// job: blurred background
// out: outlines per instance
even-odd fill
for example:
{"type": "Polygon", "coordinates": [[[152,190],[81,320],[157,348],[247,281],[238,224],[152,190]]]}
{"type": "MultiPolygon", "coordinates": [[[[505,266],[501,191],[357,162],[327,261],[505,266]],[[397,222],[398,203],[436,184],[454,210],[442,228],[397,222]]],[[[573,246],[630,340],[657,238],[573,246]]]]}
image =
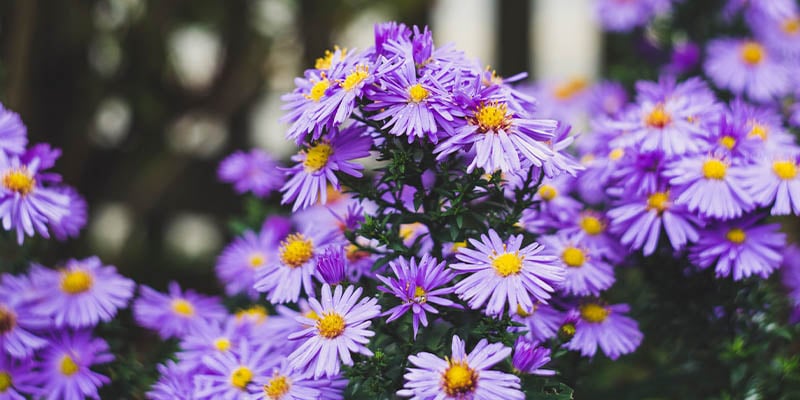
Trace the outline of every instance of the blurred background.
{"type": "Polygon", "coordinates": [[[207,292],[219,292],[213,273],[214,258],[231,236],[225,224],[231,215],[242,213],[243,203],[228,185],[217,182],[215,172],[219,161],[233,150],[260,147],[284,161],[297,149],[283,138],[279,95],[293,89],[293,79],[335,43],[348,48],[366,48],[372,41],[373,23],[390,20],[431,26],[439,45],[451,42],[506,76],[529,70],[534,77],[551,79],[594,78],[599,70],[602,36],[593,15],[592,0],[553,1],[423,0],[381,1],[353,0],[190,0],[99,0],[78,2],[22,0],[0,2],[0,102],[21,115],[32,142],[48,142],[64,150],[55,170],[89,200],[90,220],[80,239],[61,244],[49,240],[35,245],[35,258],[49,265],[69,257],[83,257],[96,254],[138,282],[162,289],[170,279],[207,292]]]}

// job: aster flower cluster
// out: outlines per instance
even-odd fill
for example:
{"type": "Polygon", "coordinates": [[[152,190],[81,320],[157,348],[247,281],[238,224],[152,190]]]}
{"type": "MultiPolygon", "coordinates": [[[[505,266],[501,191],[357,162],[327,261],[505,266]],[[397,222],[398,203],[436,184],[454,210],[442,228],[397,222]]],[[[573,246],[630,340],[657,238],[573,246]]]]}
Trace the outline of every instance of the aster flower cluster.
{"type": "Polygon", "coordinates": [[[37,234],[45,238],[50,238],[51,234],[62,241],[72,237],[76,237],[86,223],[87,215],[87,203],[72,187],[62,184],[60,175],[49,171],[61,155],[61,151],[45,143],[28,146],[27,129],[17,114],[0,104],[0,175],[2,179],[0,189],[0,218],[3,230],[15,232],[18,244],[22,245],[26,236],[37,234]]]}
{"type": "Polygon", "coordinates": [[[81,260],[69,260],[59,269],[51,269],[35,264],[26,275],[3,274],[0,280],[0,347],[2,351],[0,358],[0,397],[14,399],[34,398],[51,400],[62,399],[101,399],[97,389],[111,382],[108,373],[101,373],[103,366],[114,359],[107,342],[93,333],[98,324],[109,322],[127,305],[135,289],[135,282],[120,275],[113,266],[104,265],[96,256],[81,260]]]}

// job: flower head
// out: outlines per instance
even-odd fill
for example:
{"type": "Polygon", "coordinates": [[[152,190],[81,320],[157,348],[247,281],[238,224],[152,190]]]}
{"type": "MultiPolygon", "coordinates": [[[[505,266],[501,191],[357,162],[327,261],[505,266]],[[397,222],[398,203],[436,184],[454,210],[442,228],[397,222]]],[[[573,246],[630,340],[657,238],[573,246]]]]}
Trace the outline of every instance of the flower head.
{"type": "Polygon", "coordinates": [[[669,183],[675,188],[676,195],[675,200],[676,204],[686,205],[689,211],[716,218],[734,218],[753,208],[753,200],[749,193],[743,189],[743,167],[733,165],[725,158],[712,155],[701,157],[687,157],[678,159],[669,164],[664,174],[670,179],[669,183]]]}
{"type": "Polygon", "coordinates": [[[149,287],[141,285],[139,298],[133,303],[133,312],[135,320],[140,326],[157,331],[162,338],[182,337],[195,329],[202,329],[209,323],[215,321],[221,321],[227,314],[218,298],[205,296],[198,294],[192,290],[182,291],[178,283],[170,282],[167,294],[158,292],[149,287]]]}
{"type": "Polygon", "coordinates": [[[332,285],[337,285],[341,283],[346,279],[345,274],[346,267],[345,264],[345,251],[343,247],[328,247],[325,251],[317,260],[317,270],[325,283],[332,285]]]}
{"type": "Polygon", "coordinates": [[[196,400],[209,400],[222,398],[236,400],[245,400],[251,398],[250,393],[256,389],[255,378],[265,376],[272,367],[280,360],[267,352],[271,347],[252,344],[245,339],[237,343],[235,350],[228,352],[220,352],[212,353],[202,359],[206,371],[195,375],[194,381],[196,386],[195,395],[196,400]]]}
{"type": "Polygon", "coordinates": [[[284,175],[279,171],[277,163],[266,153],[259,149],[253,149],[248,152],[238,151],[225,158],[220,164],[217,173],[221,181],[233,184],[237,193],[253,192],[256,196],[265,197],[282,186],[284,182],[284,175]]]}
{"type": "Polygon", "coordinates": [[[789,93],[791,78],[789,70],[782,63],[778,62],[771,50],[762,43],[749,39],[718,39],[710,42],[707,49],[708,55],[704,68],[717,86],[728,89],[738,95],[746,95],[753,100],[760,102],[765,102],[789,93]]]}
{"type": "Polygon", "coordinates": [[[216,264],[216,274],[225,285],[226,294],[230,296],[240,293],[245,293],[254,300],[257,296],[257,292],[253,287],[259,270],[264,268],[277,257],[279,235],[282,233],[280,229],[276,229],[266,224],[259,233],[247,231],[227,246],[219,257],[216,264]]]}
{"type": "Polygon", "coordinates": [[[577,239],[560,233],[560,235],[544,236],[539,239],[545,248],[545,252],[556,256],[563,265],[566,271],[561,289],[567,294],[580,296],[591,295],[598,295],[601,291],[609,288],[615,281],[613,267],[604,260],[601,252],[597,251],[591,246],[584,245],[582,241],[575,240],[577,239]]]}
{"type": "Polygon", "coordinates": [[[14,154],[18,155],[23,153],[28,142],[27,131],[18,114],[5,108],[0,103],[0,151],[8,155],[14,154]]]}
{"type": "Polygon", "coordinates": [[[25,400],[27,396],[40,395],[40,389],[37,384],[38,377],[36,372],[33,370],[32,359],[15,359],[6,354],[0,355],[0,398],[12,400],[25,400]]]}
{"type": "Polygon", "coordinates": [[[79,399],[90,398],[99,400],[98,388],[110,382],[108,377],[91,370],[93,366],[110,362],[115,358],[109,352],[108,344],[102,339],[93,337],[88,330],[74,332],[66,331],[56,331],[52,332],[49,346],[42,351],[41,356],[37,363],[39,380],[38,385],[42,390],[43,398],[48,400],[79,399]]]}
{"type": "Polygon", "coordinates": [[[531,341],[523,337],[519,337],[516,342],[514,348],[514,353],[512,363],[515,369],[523,373],[544,376],[550,376],[555,375],[555,371],[540,368],[551,361],[550,356],[551,350],[542,346],[538,341],[531,341]]]}
{"type": "Polygon", "coordinates": [[[607,306],[594,302],[587,302],[580,306],[576,311],[579,317],[574,325],[574,335],[570,341],[565,344],[566,348],[573,350],[580,351],[583,356],[592,357],[596,352],[598,346],[611,360],[616,359],[621,355],[633,352],[641,343],[643,336],[639,330],[637,322],[623,314],[629,312],[630,307],[625,304],[620,304],[607,306]]]}

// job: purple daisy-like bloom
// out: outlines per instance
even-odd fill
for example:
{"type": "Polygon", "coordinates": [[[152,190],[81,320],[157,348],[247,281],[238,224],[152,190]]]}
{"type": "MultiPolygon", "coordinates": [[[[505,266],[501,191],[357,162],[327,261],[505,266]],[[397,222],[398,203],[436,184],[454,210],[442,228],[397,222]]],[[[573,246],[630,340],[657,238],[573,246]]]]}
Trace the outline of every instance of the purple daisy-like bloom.
{"type": "Polygon", "coordinates": [[[685,205],[675,204],[670,190],[664,189],[644,196],[633,194],[629,194],[607,213],[611,221],[611,231],[617,233],[622,244],[628,246],[632,249],[641,250],[645,256],[652,255],[664,231],[673,249],[677,251],[683,248],[687,242],[698,240],[698,233],[696,227],[703,225],[703,220],[688,211],[685,205]]]}
{"type": "Polygon", "coordinates": [[[754,206],[752,198],[748,192],[743,188],[743,178],[746,167],[731,165],[727,159],[711,155],[680,158],[668,164],[664,173],[676,192],[675,203],[686,205],[690,212],[698,212],[704,215],[716,218],[727,219],[738,217],[744,212],[751,210],[754,206]]]}
{"type": "Polygon", "coordinates": [[[152,400],[194,400],[194,386],[192,380],[195,370],[188,368],[184,363],[177,363],[172,360],[168,360],[163,364],[159,364],[157,367],[159,379],[153,385],[147,393],[147,399],[152,400]]]}
{"type": "Polygon", "coordinates": [[[72,187],[64,185],[65,186],[57,186],[53,188],[54,191],[68,197],[68,214],[63,217],[58,221],[51,224],[50,227],[54,236],[60,241],[64,241],[70,238],[77,238],[82,228],[86,225],[88,217],[88,206],[86,200],[79,194],[77,190],[72,187]]]}
{"type": "Polygon", "coordinates": [[[344,247],[328,247],[325,251],[317,260],[317,271],[322,278],[323,282],[333,285],[337,285],[343,282],[346,278],[345,273],[346,269],[345,260],[346,257],[344,247]]]}
{"type": "Polygon", "coordinates": [[[591,357],[595,355],[598,346],[609,359],[615,360],[621,355],[633,352],[639,345],[643,338],[636,321],[624,315],[630,311],[630,307],[626,304],[617,304],[608,306],[590,302],[580,306],[577,312],[579,317],[574,325],[575,333],[571,340],[564,345],[568,349],[580,351],[583,356],[591,357]]]}
{"type": "Polygon", "coordinates": [[[220,164],[217,173],[221,181],[233,184],[236,192],[242,194],[249,191],[259,197],[265,197],[282,186],[284,182],[284,175],[278,170],[279,164],[265,152],[259,149],[253,149],[248,152],[240,151],[235,152],[224,159],[220,164]]]}
{"type": "Polygon", "coordinates": [[[732,276],[734,280],[739,280],[755,275],[765,278],[779,267],[783,259],[781,251],[786,242],[786,234],[779,232],[781,226],[777,224],[759,224],[762,216],[754,215],[735,220],[717,223],[705,230],[698,241],[691,247],[689,256],[692,263],[703,269],[714,266],[717,277],[725,277],[732,276]]]}
{"type": "Polygon", "coordinates": [[[217,261],[215,270],[220,281],[224,283],[226,295],[232,296],[241,293],[245,293],[252,299],[258,298],[258,292],[253,288],[259,270],[267,266],[269,262],[276,258],[280,231],[265,225],[263,229],[258,233],[247,231],[240,237],[236,239],[224,249],[217,261]]]}
{"type": "MultiPolygon", "coordinates": [[[[735,125],[743,125],[749,142],[754,142],[759,145],[763,152],[768,153],[772,153],[776,152],[780,153],[785,152],[789,149],[796,149],[795,139],[793,135],[784,128],[784,119],[780,112],[772,106],[768,105],[753,105],[746,102],[739,98],[731,101],[730,108],[731,119],[735,125]]],[[[756,157],[762,154],[754,150],[756,157]]]]}
{"type": "Polygon", "coordinates": [[[58,270],[48,270],[47,274],[40,277],[40,286],[59,289],[47,291],[35,305],[35,310],[41,314],[51,316],[56,327],[86,328],[96,326],[100,321],[107,322],[114,318],[119,309],[125,308],[133,295],[135,287],[134,281],[118,274],[115,267],[104,265],[97,256],[81,260],[70,259],[64,267],[58,270]]]}
{"type": "Polygon", "coordinates": [[[45,238],[49,238],[47,226],[57,223],[63,218],[69,214],[69,197],[43,185],[40,172],[40,160],[36,157],[28,163],[24,163],[15,156],[10,158],[4,153],[0,152],[0,174],[2,178],[0,188],[0,214],[4,230],[16,230],[18,244],[22,244],[25,236],[33,236],[36,231],[45,238]]]}
{"type": "Polygon", "coordinates": [[[513,316],[514,320],[524,324],[527,329],[526,336],[534,340],[541,341],[545,341],[551,338],[555,337],[565,318],[564,313],[546,304],[537,304],[531,309],[526,310],[521,307],[518,308],[513,316]]]}
{"type": "Polygon", "coordinates": [[[618,132],[626,132],[626,135],[618,135],[610,143],[612,147],[628,148],[633,147],[644,153],[653,152],[662,152],[669,156],[696,152],[700,151],[702,142],[697,140],[707,135],[706,124],[714,122],[718,117],[720,108],[713,93],[703,81],[698,78],[693,78],[678,84],[673,77],[665,76],[658,82],[637,81],[637,103],[629,108],[616,119],[605,122],[605,128],[618,132]]]}
{"type": "Polygon", "coordinates": [[[781,155],[777,153],[767,157],[762,157],[753,165],[747,166],[743,173],[743,183],[757,205],[771,208],[771,215],[786,215],[791,214],[800,215],[800,177],[798,173],[800,166],[800,158],[796,150],[790,155],[781,155]]]}
{"type": "Polygon", "coordinates": [[[581,171],[586,168],[576,160],[570,154],[566,152],[567,148],[574,142],[576,136],[570,136],[571,129],[571,125],[562,122],[556,129],[550,146],[554,156],[543,161],[542,169],[543,169],[546,177],[551,178],[559,176],[562,172],[575,177],[581,171]]]}
{"type": "MultiPolygon", "coordinates": [[[[6,354],[19,359],[29,358],[37,350],[45,346],[48,342],[33,332],[44,330],[50,327],[52,323],[50,318],[34,312],[31,305],[22,293],[8,292],[4,289],[0,294],[0,349],[6,354]]],[[[7,284],[11,275],[3,274],[3,287],[7,284]]]]}
{"type": "Polygon", "coordinates": [[[432,143],[438,143],[440,129],[452,134],[452,127],[455,116],[461,116],[457,108],[453,107],[451,97],[439,81],[442,79],[441,75],[453,72],[445,69],[430,72],[418,77],[409,45],[405,49],[407,53],[398,67],[392,67],[390,71],[380,74],[380,87],[367,90],[367,96],[372,102],[364,107],[365,111],[379,111],[369,119],[384,121],[383,129],[392,135],[399,136],[407,135],[409,143],[427,138],[432,143]]]}
{"type": "Polygon", "coordinates": [[[15,359],[3,353],[0,357],[0,400],[27,400],[26,396],[39,395],[40,390],[37,384],[38,378],[37,373],[33,370],[32,359],[15,359]]]}
{"type": "Polygon", "coordinates": [[[426,254],[418,261],[413,257],[408,260],[402,257],[388,263],[396,278],[389,278],[382,276],[376,276],[386,286],[379,286],[377,290],[392,294],[401,300],[401,304],[383,313],[389,316],[387,322],[393,321],[400,317],[410,310],[413,314],[413,323],[414,338],[416,338],[420,322],[426,327],[428,326],[427,312],[438,314],[438,310],[429,303],[445,307],[461,308],[459,305],[442,296],[455,292],[455,287],[441,287],[450,283],[456,275],[452,271],[446,270],[446,262],[437,263],[436,259],[426,254]]]}
{"type": "Polygon", "coordinates": [[[108,377],[91,370],[93,366],[110,362],[115,358],[109,351],[109,345],[102,339],[93,337],[88,330],[74,332],[64,331],[53,331],[50,345],[42,351],[40,358],[37,362],[39,386],[42,390],[43,398],[48,400],[81,399],[90,398],[99,400],[98,388],[111,382],[108,377]]]}
{"type": "MultiPolygon", "coordinates": [[[[553,139],[553,133],[558,125],[557,120],[533,119],[525,110],[509,108],[509,100],[505,97],[496,98],[492,92],[497,90],[491,87],[483,90],[472,89],[472,93],[461,94],[469,103],[466,124],[457,129],[455,134],[437,145],[434,151],[437,155],[437,160],[441,160],[454,153],[465,152],[472,158],[467,168],[468,173],[477,168],[482,168],[487,174],[499,170],[506,172],[513,172],[522,169],[522,159],[538,167],[542,166],[543,162],[552,157],[553,153],[546,142],[553,139]]],[[[480,80],[473,85],[480,87],[480,80]]]]}
{"type": "Polygon", "coordinates": [[[486,339],[482,339],[469,354],[466,353],[465,344],[458,336],[453,336],[450,358],[442,359],[434,354],[424,352],[409,356],[409,361],[415,368],[409,367],[404,377],[406,381],[403,389],[397,392],[398,396],[409,397],[413,400],[446,399],[525,399],[525,395],[520,389],[520,379],[516,376],[489,368],[502,361],[511,354],[511,349],[500,343],[489,344],[486,339]]]}
{"type": "Polygon", "coordinates": [[[526,309],[532,309],[535,302],[547,302],[553,292],[564,280],[565,271],[555,256],[542,254],[543,247],[535,242],[521,249],[523,235],[512,236],[504,243],[494,230],[489,230],[489,235],[481,235],[481,240],[470,239],[469,243],[474,248],[460,248],[456,256],[460,263],[452,264],[451,268],[472,274],[456,284],[455,293],[473,309],[479,309],[486,303],[486,315],[502,315],[507,303],[510,311],[516,310],[518,305],[526,309]]]}
{"type": "Polygon", "coordinates": [[[327,200],[327,186],[329,182],[337,191],[341,189],[338,179],[335,174],[337,172],[361,178],[363,166],[352,161],[370,155],[369,151],[372,145],[372,139],[362,133],[364,128],[354,125],[330,137],[309,145],[307,149],[303,150],[291,159],[299,164],[284,170],[289,179],[281,189],[283,195],[282,204],[294,202],[292,211],[307,208],[319,202],[325,204],[327,200]]]}
{"type": "Polygon", "coordinates": [[[626,32],[636,27],[644,25],[650,21],[657,14],[663,12],[669,9],[672,0],[601,0],[596,3],[598,16],[603,27],[609,31],[626,32]]]}
{"type": "Polygon", "coordinates": [[[556,374],[555,370],[541,369],[541,367],[550,362],[551,350],[542,346],[538,341],[531,341],[523,337],[519,337],[514,346],[514,354],[512,360],[512,364],[515,369],[524,373],[542,376],[552,376],[556,374]]]}
{"type": "Polygon", "coordinates": [[[174,337],[180,338],[195,329],[202,329],[213,321],[220,321],[226,317],[227,313],[217,297],[203,296],[192,290],[182,291],[177,282],[170,282],[167,294],[161,293],[149,287],[141,285],[139,298],[133,303],[133,312],[135,320],[140,326],[157,331],[162,338],[166,339],[174,337]]]}
{"type": "Polygon", "coordinates": [[[180,346],[181,350],[176,354],[182,363],[191,366],[201,366],[203,357],[218,353],[226,353],[236,348],[241,340],[246,338],[245,330],[234,318],[230,317],[221,322],[212,321],[201,329],[196,329],[188,333],[181,339],[180,346]]]}
{"type": "Polygon", "coordinates": [[[706,72],[717,86],[728,89],[737,95],[746,94],[750,99],[761,102],[766,102],[789,93],[792,86],[790,72],[782,63],[775,59],[775,55],[766,46],[754,40],[720,39],[709,42],[707,50],[708,56],[704,66],[706,72]]]}
{"type": "Polygon", "coordinates": [[[312,280],[316,273],[316,266],[319,256],[323,254],[326,248],[335,238],[335,231],[322,231],[317,227],[309,226],[303,230],[287,235],[281,243],[277,253],[265,268],[259,270],[254,287],[258,292],[266,292],[271,303],[297,302],[303,288],[308,295],[314,295],[314,288],[312,280]]]}
{"type": "Polygon", "coordinates": [[[28,142],[27,131],[18,114],[7,109],[0,103],[0,151],[8,155],[23,153],[28,142]]]}
{"type": "Polygon", "coordinates": [[[194,376],[195,390],[195,400],[227,399],[232,400],[246,400],[250,398],[250,392],[255,390],[256,385],[254,381],[256,377],[265,376],[280,360],[268,353],[270,346],[253,346],[246,339],[239,342],[233,351],[223,353],[219,352],[212,353],[203,358],[203,363],[207,370],[194,376]]]}
{"type": "Polygon", "coordinates": [[[313,379],[309,374],[294,370],[284,358],[278,367],[273,367],[271,373],[265,375],[254,380],[261,387],[249,398],[253,400],[295,400],[318,399],[343,399],[342,383],[347,382],[338,378],[329,378],[313,379]]]}
{"type": "Polygon", "coordinates": [[[365,345],[375,333],[368,329],[371,324],[371,319],[379,315],[381,311],[376,298],[360,298],[364,289],[351,286],[344,290],[342,286],[337,286],[332,294],[330,285],[324,284],[322,288],[321,302],[313,297],[309,299],[310,308],[317,318],[297,317],[297,321],[308,327],[289,336],[290,340],[304,340],[300,346],[288,356],[291,367],[297,370],[312,372],[315,379],[325,376],[333,377],[339,373],[341,364],[352,366],[353,362],[350,353],[355,352],[370,356],[374,355],[365,345]]]}
{"type": "Polygon", "coordinates": [[[560,290],[567,294],[580,296],[597,295],[602,291],[608,289],[615,282],[614,271],[613,267],[604,260],[600,252],[589,246],[584,245],[574,237],[563,234],[544,236],[539,239],[544,246],[546,253],[551,254],[558,258],[566,271],[560,290]]]}

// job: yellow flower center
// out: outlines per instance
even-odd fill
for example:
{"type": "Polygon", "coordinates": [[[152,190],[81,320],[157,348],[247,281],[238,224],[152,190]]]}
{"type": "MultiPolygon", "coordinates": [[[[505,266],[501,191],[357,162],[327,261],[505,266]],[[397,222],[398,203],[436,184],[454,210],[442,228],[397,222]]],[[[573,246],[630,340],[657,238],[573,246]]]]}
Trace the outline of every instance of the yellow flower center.
{"type": "Polygon", "coordinates": [[[761,139],[762,140],[766,140],[768,135],[768,131],[767,127],[756,122],[753,122],[753,125],[749,133],[748,132],[748,137],[757,137],[761,139]]]}
{"type": "Polygon", "coordinates": [[[4,372],[0,372],[0,393],[5,393],[12,385],[12,381],[11,376],[9,373],[2,371],[4,372]]]}
{"type": "Polygon", "coordinates": [[[325,142],[321,142],[306,150],[305,154],[306,156],[303,164],[307,172],[313,172],[318,171],[328,164],[329,157],[333,154],[333,149],[331,145],[325,142]]]}
{"type": "Polygon", "coordinates": [[[567,266],[575,268],[580,267],[584,264],[586,259],[586,255],[584,251],[579,248],[572,246],[565,248],[562,254],[562,260],[567,266]]]}
{"type": "Polygon", "coordinates": [[[782,25],[782,30],[786,33],[792,35],[800,33],[800,16],[797,16],[786,19],[782,25]]]}
{"type": "Polygon", "coordinates": [[[562,338],[567,339],[571,339],[574,335],[576,331],[575,326],[573,323],[566,323],[559,328],[559,334],[562,338]]]}
{"type": "Polygon", "coordinates": [[[736,244],[740,244],[744,242],[746,238],[746,233],[742,229],[738,228],[732,228],[727,232],[726,237],[730,242],[736,244]]]}
{"type": "Polygon", "coordinates": [[[605,223],[598,218],[594,216],[590,215],[586,215],[581,218],[579,224],[583,231],[589,235],[595,236],[602,233],[605,229],[605,223]]]}
{"type": "Polygon", "coordinates": [[[558,193],[557,189],[550,185],[545,184],[540,186],[538,193],[544,201],[550,201],[556,197],[557,197],[558,193]]]}
{"type": "Polygon", "coordinates": [[[213,342],[214,348],[220,352],[225,352],[229,350],[231,346],[231,343],[229,339],[224,337],[220,337],[213,342]]]}
{"type": "Polygon", "coordinates": [[[335,312],[324,313],[322,318],[318,319],[317,326],[320,336],[329,339],[333,339],[343,334],[346,325],[344,318],[339,314],[335,312]]]}
{"type": "Polygon", "coordinates": [[[255,269],[259,268],[263,266],[265,262],[265,258],[263,254],[261,253],[254,253],[249,257],[248,262],[250,267],[254,269],[255,269]]]}
{"type": "Polygon", "coordinates": [[[357,86],[369,76],[368,67],[364,66],[357,66],[354,71],[349,74],[341,84],[341,85],[345,90],[349,91],[357,86]]]}
{"type": "Polygon", "coordinates": [[[401,224],[399,231],[399,235],[401,239],[406,240],[410,239],[415,232],[422,227],[421,223],[416,222],[409,224],[401,224]]]}
{"type": "Polygon", "coordinates": [[[703,176],[707,179],[716,180],[720,180],[724,179],[726,175],[727,165],[720,160],[716,159],[710,159],[705,161],[702,167],[703,176]]]}
{"type": "Polygon", "coordinates": [[[173,311],[180,316],[189,317],[193,316],[195,312],[194,307],[190,302],[185,299],[181,298],[173,299],[171,305],[173,311]]]}
{"type": "Polygon", "coordinates": [[[794,179],[797,175],[797,166],[794,162],[790,161],[774,161],[772,168],[776,176],[783,180],[789,180],[794,179]]]}
{"type": "Polygon", "coordinates": [[[16,322],[17,318],[15,313],[10,309],[0,304],[0,336],[6,333],[11,331],[16,326],[16,322]]]}
{"type": "Polygon", "coordinates": [[[263,389],[268,399],[273,400],[279,400],[291,389],[291,384],[287,376],[275,374],[268,383],[264,385],[263,389]]]}
{"type": "Polygon", "coordinates": [[[413,85],[409,88],[409,97],[412,102],[418,103],[426,99],[429,95],[429,91],[422,86],[422,85],[418,83],[413,85]]]}
{"type": "Polygon", "coordinates": [[[617,161],[618,160],[624,156],[625,152],[623,148],[616,148],[612,150],[608,153],[608,158],[613,161],[617,161]]]}
{"type": "Polygon", "coordinates": [[[359,247],[351,243],[345,247],[345,255],[348,261],[353,262],[358,261],[364,258],[369,256],[369,252],[359,249],[359,247]]]}
{"type": "Polygon", "coordinates": [[[313,256],[314,247],[312,240],[299,233],[292,233],[282,243],[280,250],[280,258],[283,264],[292,268],[296,268],[301,266],[308,262],[313,256]]]}
{"type": "Polygon", "coordinates": [[[554,97],[560,100],[567,100],[573,97],[577,94],[581,92],[588,87],[588,81],[583,78],[575,78],[564,83],[556,87],[553,93],[554,97]]]}
{"type": "Polygon", "coordinates": [[[648,126],[656,128],[663,128],[671,122],[671,117],[669,113],[665,109],[663,104],[657,104],[653,109],[645,118],[645,122],[648,126]]]}
{"type": "Polygon", "coordinates": [[[414,299],[416,303],[422,304],[426,302],[427,300],[427,294],[423,287],[419,286],[418,285],[415,289],[414,294],[414,299]]]}
{"type": "MultiPolygon", "coordinates": [[[[325,51],[323,56],[316,59],[315,64],[315,69],[322,70],[326,70],[330,69],[335,52],[336,51],[340,50],[339,46],[334,46],[334,51],[326,50],[325,51]]],[[[346,48],[341,50],[341,57],[343,57],[348,53],[346,48]]]]}
{"type": "Polygon", "coordinates": [[[525,318],[531,315],[535,312],[536,308],[536,304],[530,311],[524,309],[520,304],[518,304],[517,309],[517,314],[521,317],[525,318]]]}
{"type": "Polygon", "coordinates": [[[78,372],[79,368],[77,364],[73,359],[73,358],[68,355],[64,355],[61,360],[59,367],[61,373],[65,376],[71,376],[78,372]]]}
{"type": "Polygon", "coordinates": [[[265,307],[261,305],[254,305],[246,309],[238,310],[235,315],[237,320],[240,321],[245,319],[249,322],[257,323],[258,324],[262,323],[266,320],[268,316],[267,311],[265,307]]]}
{"type": "Polygon", "coordinates": [[[762,62],[765,56],[765,51],[763,47],[759,44],[753,41],[748,41],[741,46],[741,57],[743,61],[747,64],[752,65],[756,65],[762,62]]]}
{"type": "Polygon", "coordinates": [[[600,323],[606,320],[610,313],[610,310],[600,305],[591,303],[592,304],[586,304],[580,307],[580,314],[583,319],[588,322],[595,323],[600,323]]]}
{"type": "Polygon", "coordinates": [[[521,271],[523,263],[523,258],[517,253],[504,253],[492,259],[492,265],[499,276],[504,277],[511,275],[517,274],[521,271]]]}
{"type": "Polygon", "coordinates": [[[252,380],[253,376],[253,372],[248,367],[240,366],[232,372],[230,379],[231,384],[236,387],[242,390],[245,390],[247,386],[252,380]]]}
{"type": "Polygon", "coordinates": [[[466,241],[463,241],[459,242],[454,242],[451,247],[451,251],[453,252],[457,252],[459,249],[468,247],[467,246],[467,242],[466,241]]]}
{"type": "Polygon", "coordinates": [[[442,384],[444,391],[449,397],[460,398],[461,395],[473,392],[476,386],[478,378],[477,372],[469,367],[466,362],[454,362],[451,360],[448,367],[442,375],[442,384]]]}
{"type": "Polygon", "coordinates": [[[312,86],[308,95],[306,95],[306,98],[311,100],[315,102],[319,102],[326,92],[330,86],[330,82],[327,78],[323,78],[312,86]]]}
{"type": "Polygon", "coordinates": [[[318,314],[313,310],[310,310],[304,314],[305,317],[314,320],[319,320],[320,318],[318,314]]]}
{"type": "Polygon", "coordinates": [[[734,147],[736,143],[736,139],[730,136],[727,136],[727,135],[720,138],[719,143],[723,146],[729,150],[730,150],[734,147]]]}
{"type": "Polygon", "coordinates": [[[476,110],[474,114],[474,119],[470,121],[475,125],[479,125],[479,131],[484,133],[504,128],[508,125],[510,118],[507,113],[508,109],[506,104],[502,103],[494,102],[487,105],[483,105],[476,110]]]}
{"type": "Polygon", "coordinates": [[[25,167],[8,171],[3,177],[3,184],[6,189],[19,193],[22,195],[26,195],[32,191],[36,182],[35,180],[25,167]]]}
{"type": "Polygon", "coordinates": [[[647,210],[656,210],[659,214],[669,208],[669,191],[665,192],[656,192],[652,194],[648,197],[647,204],[647,210]]]}
{"type": "Polygon", "coordinates": [[[61,274],[61,279],[60,286],[62,291],[72,295],[82,293],[87,291],[93,286],[93,278],[91,274],[83,270],[78,269],[69,271],[64,270],[61,274]]]}

